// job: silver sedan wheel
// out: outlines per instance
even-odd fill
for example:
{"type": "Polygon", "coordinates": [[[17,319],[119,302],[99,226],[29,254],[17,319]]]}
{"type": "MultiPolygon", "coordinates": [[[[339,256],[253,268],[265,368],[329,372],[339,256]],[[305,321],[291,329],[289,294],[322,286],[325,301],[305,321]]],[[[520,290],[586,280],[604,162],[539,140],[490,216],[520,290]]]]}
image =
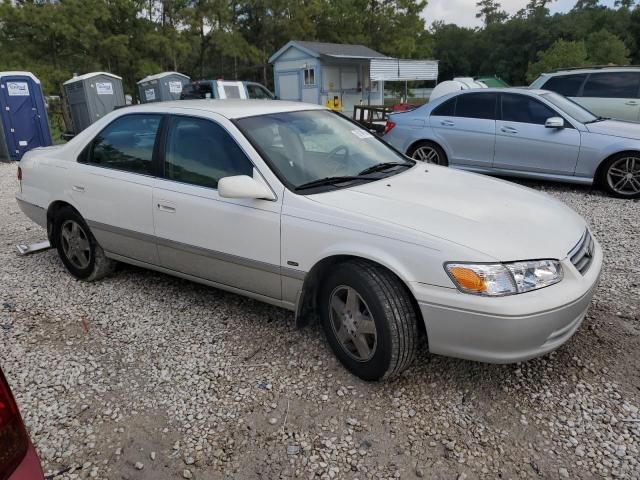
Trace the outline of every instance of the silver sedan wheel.
{"type": "Polygon", "coordinates": [[[61,227],[61,239],[63,252],[71,264],[77,268],[83,270],[89,266],[91,258],[91,248],[88,236],[82,227],[76,222],[72,220],[66,220],[61,227]]]}
{"type": "Polygon", "coordinates": [[[624,157],[614,162],[609,168],[607,172],[607,180],[608,184],[612,190],[621,195],[632,195],[640,193],[640,157],[624,157]]]}
{"type": "Polygon", "coordinates": [[[433,164],[440,164],[440,158],[438,153],[433,147],[427,146],[421,146],[416,149],[413,153],[412,158],[418,160],[433,164]]]}
{"type": "Polygon", "coordinates": [[[330,297],[330,319],[333,332],[344,351],[353,359],[360,362],[366,362],[374,356],[377,346],[377,335],[375,323],[367,305],[360,295],[351,287],[342,285],[335,288],[330,297]]]}

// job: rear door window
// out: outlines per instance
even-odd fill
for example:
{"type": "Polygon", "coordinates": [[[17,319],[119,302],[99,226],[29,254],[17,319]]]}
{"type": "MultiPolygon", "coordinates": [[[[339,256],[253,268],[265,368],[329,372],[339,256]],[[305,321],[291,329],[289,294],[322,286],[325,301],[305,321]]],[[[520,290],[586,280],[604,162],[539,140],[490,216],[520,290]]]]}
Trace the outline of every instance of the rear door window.
{"type": "Polygon", "coordinates": [[[454,116],[455,114],[456,101],[456,97],[448,100],[443,103],[434,109],[432,113],[433,116],[454,116]]]}
{"type": "Polygon", "coordinates": [[[575,74],[573,75],[563,75],[552,77],[542,86],[543,89],[552,91],[568,97],[577,97],[581,87],[587,77],[587,74],[575,74]]]}
{"type": "Polygon", "coordinates": [[[501,104],[502,120],[508,122],[513,122],[544,125],[547,119],[552,117],[559,116],[552,109],[535,99],[526,95],[510,94],[501,94],[502,99],[501,104]]]}
{"type": "Polygon", "coordinates": [[[116,119],[98,134],[93,141],[86,159],[87,163],[97,166],[146,175],[153,175],[152,162],[154,147],[162,115],[146,114],[131,114],[116,119]]]}
{"type": "Polygon", "coordinates": [[[457,117],[496,120],[496,113],[497,93],[470,93],[457,96],[455,115],[457,117]]]}
{"type": "Polygon", "coordinates": [[[246,155],[227,131],[218,124],[210,120],[199,118],[183,116],[177,116],[172,118],[168,129],[165,154],[165,178],[180,182],[204,187],[217,188],[218,181],[222,178],[230,176],[243,175],[253,176],[253,165],[246,155]]]}
{"type": "Polygon", "coordinates": [[[583,97],[616,98],[637,98],[640,90],[640,72],[603,72],[601,73],[594,73],[590,75],[584,87],[583,97]]]}
{"type": "Polygon", "coordinates": [[[217,83],[218,96],[223,99],[247,99],[247,93],[245,87],[243,83],[238,81],[226,81],[218,80],[217,83]]]}
{"type": "Polygon", "coordinates": [[[240,88],[238,86],[232,85],[226,85],[223,87],[227,98],[241,98],[240,92],[240,88]]]}

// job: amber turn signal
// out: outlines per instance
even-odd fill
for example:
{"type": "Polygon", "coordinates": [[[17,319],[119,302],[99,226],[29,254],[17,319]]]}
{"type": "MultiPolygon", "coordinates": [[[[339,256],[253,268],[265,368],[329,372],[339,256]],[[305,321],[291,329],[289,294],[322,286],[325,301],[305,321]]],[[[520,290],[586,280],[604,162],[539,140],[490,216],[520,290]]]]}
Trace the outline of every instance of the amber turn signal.
{"type": "Polygon", "coordinates": [[[467,290],[480,293],[486,291],[486,285],[483,279],[475,272],[471,269],[457,266],[458,267],[452,267],[449,271],[461,287],[467,290]]]}

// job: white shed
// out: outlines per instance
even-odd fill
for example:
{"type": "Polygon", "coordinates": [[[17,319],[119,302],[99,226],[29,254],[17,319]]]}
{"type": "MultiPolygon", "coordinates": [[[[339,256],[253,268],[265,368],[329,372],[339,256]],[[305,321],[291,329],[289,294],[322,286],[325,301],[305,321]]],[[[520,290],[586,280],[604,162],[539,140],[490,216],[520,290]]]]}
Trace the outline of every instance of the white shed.
{"type": "Polygon", "coordinates": [[[353,106],[362,103],[377,105],[383,104],[384,89],[381,82],[371,80],[370,71],[371,60],[376,58],[380,59],[388,57],[365,46],[301,41],[290,41],[274,54],[268,61],[274,66],[274,77],[275,93],[279,99],[325,105],[327,101],[338,97],[345,113],[353,112],[353,106]]]}
{"type": "Polygon", "coordinates": [[[326,105],[328,100],[339,99],[342,111],[350,114],[353,110],[354,105],[384,105],[384,81],[438,80],[438,62],[431,60],[407,60],[388,57],[363,45],[355,45],[299,41],[290,41],[268,59],[274,68],[274,82],[276,95],[281,99],[326,105]]]}

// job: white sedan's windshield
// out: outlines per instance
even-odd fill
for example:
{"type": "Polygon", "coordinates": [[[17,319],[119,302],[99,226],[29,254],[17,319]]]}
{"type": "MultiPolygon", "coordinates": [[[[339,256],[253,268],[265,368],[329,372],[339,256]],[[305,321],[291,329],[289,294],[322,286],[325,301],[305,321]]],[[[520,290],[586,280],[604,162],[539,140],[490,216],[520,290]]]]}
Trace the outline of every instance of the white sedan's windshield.
{"type": "Polygon", "coordinates": [[[565,113],[576,120],[581,123],[587,123],[598,119],[598,117],[577,103],[563,96],[556,93],[543,93],[541,96],[565,113]]]}
{"type": "Polygon", "coordinates": [[[342,177],[356,177],[373,168],[381,177],[383,169],[387,175],[401,168],[375,168],[381,164],[398,164],[406,167],[414,164],[370,133],[335,113],[323,110],[310,110],[262,115],[240,119],[238,123],[244,133],[261,152],[276,171],[291,187],[295,188],[318,180],[342,177]]]}

